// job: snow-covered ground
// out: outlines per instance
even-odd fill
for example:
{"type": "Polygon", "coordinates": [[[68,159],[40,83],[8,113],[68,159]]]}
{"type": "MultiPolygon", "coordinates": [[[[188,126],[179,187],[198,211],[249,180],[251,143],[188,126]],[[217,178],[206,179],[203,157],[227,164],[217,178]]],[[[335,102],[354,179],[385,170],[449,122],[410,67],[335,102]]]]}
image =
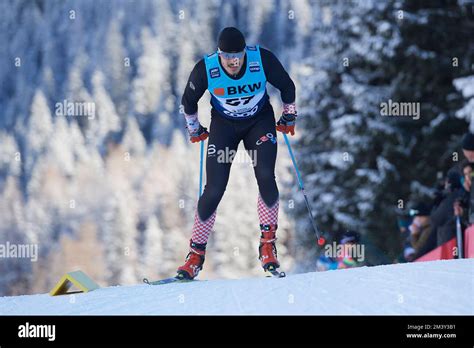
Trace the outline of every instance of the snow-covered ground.
{"type": "Polygon", "coordinates": [[[474,314],[474,259],[466,259],[391,265],[314,273],[291,275],[281,279],[260,278],[233,280],[217,280],[155,286],[143,285],[102,288],[87,294],[80,294],[52,297],[46,294],[10,297],[0,297],[0,315],[78,315],[82,314],[95,315],[141,314],[145,315],[198,314],[218,315],[227,314],[319,314],[323,315],[342,314],[474,314]]]}

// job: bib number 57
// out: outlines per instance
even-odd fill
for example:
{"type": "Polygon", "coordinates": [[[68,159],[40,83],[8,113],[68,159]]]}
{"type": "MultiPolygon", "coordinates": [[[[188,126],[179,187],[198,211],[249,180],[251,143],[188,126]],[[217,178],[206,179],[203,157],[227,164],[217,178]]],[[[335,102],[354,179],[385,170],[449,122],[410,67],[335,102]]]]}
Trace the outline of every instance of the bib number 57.
{"type": "Polygon", "coordinates": [[[226,99],[226,104],[229,105],[233,106],[246,105],[255,97],[253,96],[246,96],[248,97],[234,98],[230,98],[226,99]]]}

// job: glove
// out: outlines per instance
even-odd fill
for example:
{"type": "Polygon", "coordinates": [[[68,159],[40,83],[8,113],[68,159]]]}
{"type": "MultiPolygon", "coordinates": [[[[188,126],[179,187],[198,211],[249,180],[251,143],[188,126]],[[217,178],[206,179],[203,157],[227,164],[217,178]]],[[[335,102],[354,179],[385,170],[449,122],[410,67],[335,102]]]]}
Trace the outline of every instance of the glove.
{"type": "Polygon", "coordinates": [[[286,134],[290,133],[292,136],[296,133],[295,132],[296,114],[282,114],[282,115],[278,122],[277,123],[276,130],[286,134]]]}
{"type": "Polygon", "coordinates": [[[206,128],[201,125],[199,125],[199,128],[194,132],[189,132],[191,142],[194,143],[198,142],[203,141],[209,137],[209,134],[206,128]]]}

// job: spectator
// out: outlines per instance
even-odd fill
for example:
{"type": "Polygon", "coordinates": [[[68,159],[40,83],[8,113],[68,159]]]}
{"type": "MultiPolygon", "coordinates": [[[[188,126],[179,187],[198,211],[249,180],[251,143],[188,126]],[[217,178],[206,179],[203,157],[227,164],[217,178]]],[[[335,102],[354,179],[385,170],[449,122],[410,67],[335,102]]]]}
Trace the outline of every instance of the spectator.
{"type": "Polygon", "coordinates": [[[408,214],[397,217],[397,220],[400,234],[403,241],[403,252],[393,263],[398,263],[411,262],[415,256],[415,249],[411,246],[409,226],[412,224],[413,219],[409,214],[408,214]]]}
{"type": "Polygon", "coordinates": [[[441,184],[437,186],[433,206],[431,213],[424,211],[421,216],[418,211],[423,211],[419,204],[412,212],[415,218],[410,226],[410,242],[404,244],[404,260],[411,261],[423,255],[437,247],[445,243],[456,236],[456,216],[461,216],[461,220],[462,226],[466,225],[468,221],[474,224],[474,212],[470,211],[470,206],[474,206],[474,191],[471,195],[471,179],[474,172],[474,135],[467,131],[462,138],[462,148],[464,156],[467,159],[461,165],[457,165],[449,170],[445,179],[441,184]],[[467,211],[472,215],[467,217],[467,211]]]}
{"type": "MultiPolygon", "coordinates": [[[[462,145],[463,153],[468,163],[474,164],[474,134],[467,132],[463,137],[462,141],[462,145]]],[[[467,208],[466,211],[468,217],[466,222],[471,224],[474,223],[474,211],[468,208],[472,205],[474,208],[474,190],[470,193],[470,185],[471,180],[470,176],[467,180],[469,182],[463,185],[468,197],[463,208],[467,208]],[[467,189],[467,184],[469,186],[467,189]]],[[[465,169],[467,171],[466,163],[462,169],[462,174],[466,183],[466,175],[465,169]]],[[[473,165],[471,165],[471,172],[473,165]]]]}
{"type": "Polygon", "coordinates": [[[462,141],[462,145],[463,153],[468,162],[474,163],[474,135],[469,132],[467,132],[463,137],[462,141]]]}
{"type": "Polygon", "coordinates": [[[464,162],[462,165],[462,171],[463,175],[461,179],[461,183],[463,187],[466,192],[470,192],[471,186],[472,178],[474,163],[468,162],[464,162]]]}
{"type": "Polygon", "coordinates": [[[445,243],[456,236],[456,231],[455,202],[463,199],[466,200],[466,192],[462,185],[461,174],[456,168],[452,168],[448,173],[445,183],[444,197],[438,206],[434,208],[430,215],[431,221],[431,227],[432,231],[429,236],[427,243],[419,249],[416,256],[420,256],[445,243]]]}
{"type": "Polygon", "coordinates": [[[410,262],[426,253],[425,249],[429,251],[436,247],[436,238],[430,238],[433,232],[431,224],[430,213],[431,209],[427,204],[420,202],[413,207],[410,211],[410,215],[414,217],[412,223],[409,227],[410,233],[410,243],[405,246],[404,253],[405,259],[410,262]]]}
{"type": "MultiPolygon", "coordinates": [[[[461,184],[465,191],[460,193],[463,195],[461,204],[461,208],[464,208],[468,213],[470,205],[474,205],[474,191],[471,198],[470,196],[471,178],[474,166],[474,134],[468,132],[463,135],[462,141],[462,148],[464,156],[466,160],[462,162],[461,166],[458,165],[450,169],[448,173],[457,171],[461,177],[461,184]]],[[[470,218],[472,219],[471,223],[474,223],[474,216],[470,218]]]]}
{"type": "Polygon", "coordinates": [[[360,265],[358,258],[365,255],[355,255],[360,250],[355,246],[360,240],[360,234],[354,231],[345,231],[339,239],[336,249],[333,249],[331,254],[326,253],[321,255],[316,262],[317,270],[320,271],[324,271],[356,267],[360,265]]]}
{"type": "Polygon", "coordinates": [[[340,243],[343,247],[343,254],[337,260],[338,265],[337,268],[340,269],[351,268],[356,267],[360,264],[357,259],[360,255],[354,255],[357,251],[356,244],[358,244],[360,240],[360,234],[355,231],[348,231],[343,234],[341,238],[340,243]]]}
{"type": "Polygon", "coordinates": [[[455,216],[460,216],[463,225],[468,225],[468,219],[467,212],[469,212],[469,198],[471,187],[472,180],[472,176],[474,173],[474,164],[469,162],[464,162],[462,165],[462,171],[463,175],[461,178],[461,186],[462,188],[459,195],[456,199],[453,206],[455,216]]]}
{"type": "Polygon", "coordinates": [[[397,221],[400,233],[404,239],[409,236],[409,227],[411,224],[413,219],[412,218],[410,215],[405,214],[397,217],[397,221]]]}
{"type": "Polygon", "coordinates": [[[337,260],[331,257],[321,254],[316,263],[316,267],[317,271],[321,271],[336,270],[338,265],[337,260]]]}

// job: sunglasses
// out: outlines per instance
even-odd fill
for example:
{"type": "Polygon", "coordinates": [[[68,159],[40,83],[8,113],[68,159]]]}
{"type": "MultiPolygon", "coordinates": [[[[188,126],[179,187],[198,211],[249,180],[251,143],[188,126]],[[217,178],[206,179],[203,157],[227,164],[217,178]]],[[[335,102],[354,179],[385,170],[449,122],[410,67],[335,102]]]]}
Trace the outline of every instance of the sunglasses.
{"type": "Polygon", "coordinates": [[[245,48],[244,50],[240,52],[236,52],[232,53],[226,52],[223,51],[218,48],[218,54],[225,59],[236,59],[234,58],[242,59],[245,54],[245,48]]]}

